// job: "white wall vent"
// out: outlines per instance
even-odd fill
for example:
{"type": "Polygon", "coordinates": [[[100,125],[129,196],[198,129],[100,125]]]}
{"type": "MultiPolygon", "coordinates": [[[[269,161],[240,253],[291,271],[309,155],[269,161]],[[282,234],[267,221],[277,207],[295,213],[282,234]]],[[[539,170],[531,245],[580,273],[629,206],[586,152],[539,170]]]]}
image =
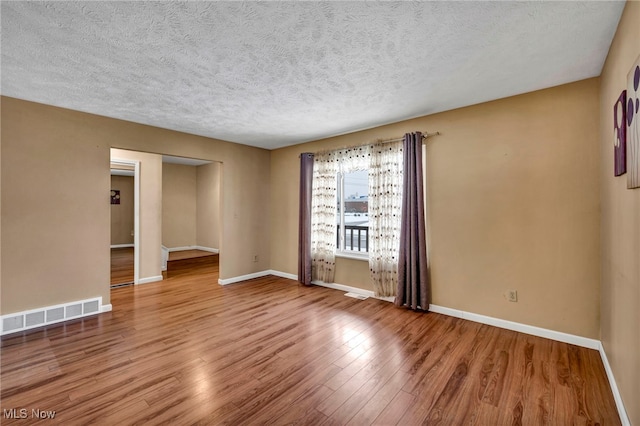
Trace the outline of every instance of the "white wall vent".
{"type": "Polygon", "coordinates": [[[96,301],[92,301],[83,303],[83,314],[87,315],[93,313],[98,313],[100,308],[100,307],[97,300],[96,301]]]}
{"type": "Polygon", "coordinates": [[[66,306],[66,313],[65,317],[68,319],[69,318],[73,318],[82,315],[82,304],[78,303],[76,304],[66,306]]]}
{"type": "Polygon", "coordinates": [[[3,334],[5,330],[9,331],[18,330],[24,328],[24,322],[23,324],[24,318],[22,314],[18,316],[9,316],[3,317],[2,323],[3,329],[3,334]]]}
{"type": "Polygon", "coordinates": [[[25,328],[28,328],[37,326],[41,325],[45,323],[45,311],[43,310],[44,311],[39,311],[26,314],[25,317],[25,328]]]}
{"type": "Polygon", "coordinates": [[[46,312],[47,319],[45,320],[49,323],[54,322],[64,319],[64,306],[60,307],[51,309],[47,309],[46,312]]]}
{"type": "MultiPolygon", "coordinates": [[[[100,313],[102,309],[102,297],[98,297],[64,304],[51,306],[5,315],[1,317],[2,329],[1,335],[7,334],[47,325],[56,323],[75,318],[79,318],[100,313]]],[[[109,309],[110,311],[110,305],[107,305],[109,309]]]]}

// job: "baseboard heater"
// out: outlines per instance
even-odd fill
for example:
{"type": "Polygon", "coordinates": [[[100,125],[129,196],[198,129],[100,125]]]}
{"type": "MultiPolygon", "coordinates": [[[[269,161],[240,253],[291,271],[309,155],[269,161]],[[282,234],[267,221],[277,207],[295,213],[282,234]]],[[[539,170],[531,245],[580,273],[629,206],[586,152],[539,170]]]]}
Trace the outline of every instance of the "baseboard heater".
{"type": "Polygon", "coordinates": [[[70,320],[100,313],[102,310],[102,297],[88,299],[35,309],[1,316],[2,330],[1,335],[17,332],[70,320]]]}

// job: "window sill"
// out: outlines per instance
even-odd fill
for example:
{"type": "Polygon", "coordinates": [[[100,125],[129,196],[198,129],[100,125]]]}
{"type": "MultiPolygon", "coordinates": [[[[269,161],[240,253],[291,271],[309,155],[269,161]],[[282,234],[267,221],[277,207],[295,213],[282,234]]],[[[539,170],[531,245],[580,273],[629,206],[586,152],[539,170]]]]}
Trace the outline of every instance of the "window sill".
{"type": "Polygon", "coordinates": [[[341,251],[337,251],[339,252],[336,252],[335,256],[339,258],[343,258],[355,260],[368,261],[369,259],[368,253],[347,252],[341,251]]]}

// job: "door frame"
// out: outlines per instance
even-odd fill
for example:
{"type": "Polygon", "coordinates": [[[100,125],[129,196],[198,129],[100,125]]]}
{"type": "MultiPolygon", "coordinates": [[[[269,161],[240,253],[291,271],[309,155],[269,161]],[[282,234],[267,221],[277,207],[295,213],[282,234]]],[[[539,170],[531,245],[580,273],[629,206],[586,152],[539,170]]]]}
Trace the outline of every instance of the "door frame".
{"type": "Polygon", "coordinates": [[[112,164],[128,166],[133,166],[134,170],[134,285],[139,284],[140,276],[140,161],[125,159],[111,158],[110,163],[112,164]]]}

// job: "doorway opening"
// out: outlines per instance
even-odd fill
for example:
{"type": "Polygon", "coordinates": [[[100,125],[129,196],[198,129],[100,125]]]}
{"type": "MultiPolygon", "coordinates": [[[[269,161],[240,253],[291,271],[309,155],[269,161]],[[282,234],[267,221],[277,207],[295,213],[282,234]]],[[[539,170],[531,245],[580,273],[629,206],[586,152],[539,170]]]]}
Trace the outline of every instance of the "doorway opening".
{"type": "Polygon", "coordinates": [[[221,163],[215,161],[166,155],[162,155],[162,236],[163,258],[163,275],[165,279],[202,269],[207,269],[218,265],[220,243],[219,239],[220,229],[220,183],[221,163]]]}
{"type": "Polygon", "coordinates": [[[140,245],[139,238],[139,161],[111,158],[111,248],[111,271],[110,284],[112,288],[135,284],[139,283],[139,249],[140,245]]]}
{"type": "MultiPolygon", "coordinates": [[[[220,234],[222,163],[217,161],[171,156],[171,155],[111,148],[112,169],[125,170],[120,174],[128,174],[130,179],[133,171],[135,215],[134,221],[133,244],[130,224],[121,231],[123,241],[112,240],[112,278],[118,268],[129,269],[129,278],[111,282],[115,285],[144,284],[165,280],[175,275],[183,275],[187,270],[194,271],[206,262],[217,270],[220,247],[220,234]],[[131,262],[134,266],[134,276],[131,280],[131,262]],[[131,249],[134,254],[131,261],[131,249]]],[[[112,206],[112,211],[122,207],[112,206]]]]}

